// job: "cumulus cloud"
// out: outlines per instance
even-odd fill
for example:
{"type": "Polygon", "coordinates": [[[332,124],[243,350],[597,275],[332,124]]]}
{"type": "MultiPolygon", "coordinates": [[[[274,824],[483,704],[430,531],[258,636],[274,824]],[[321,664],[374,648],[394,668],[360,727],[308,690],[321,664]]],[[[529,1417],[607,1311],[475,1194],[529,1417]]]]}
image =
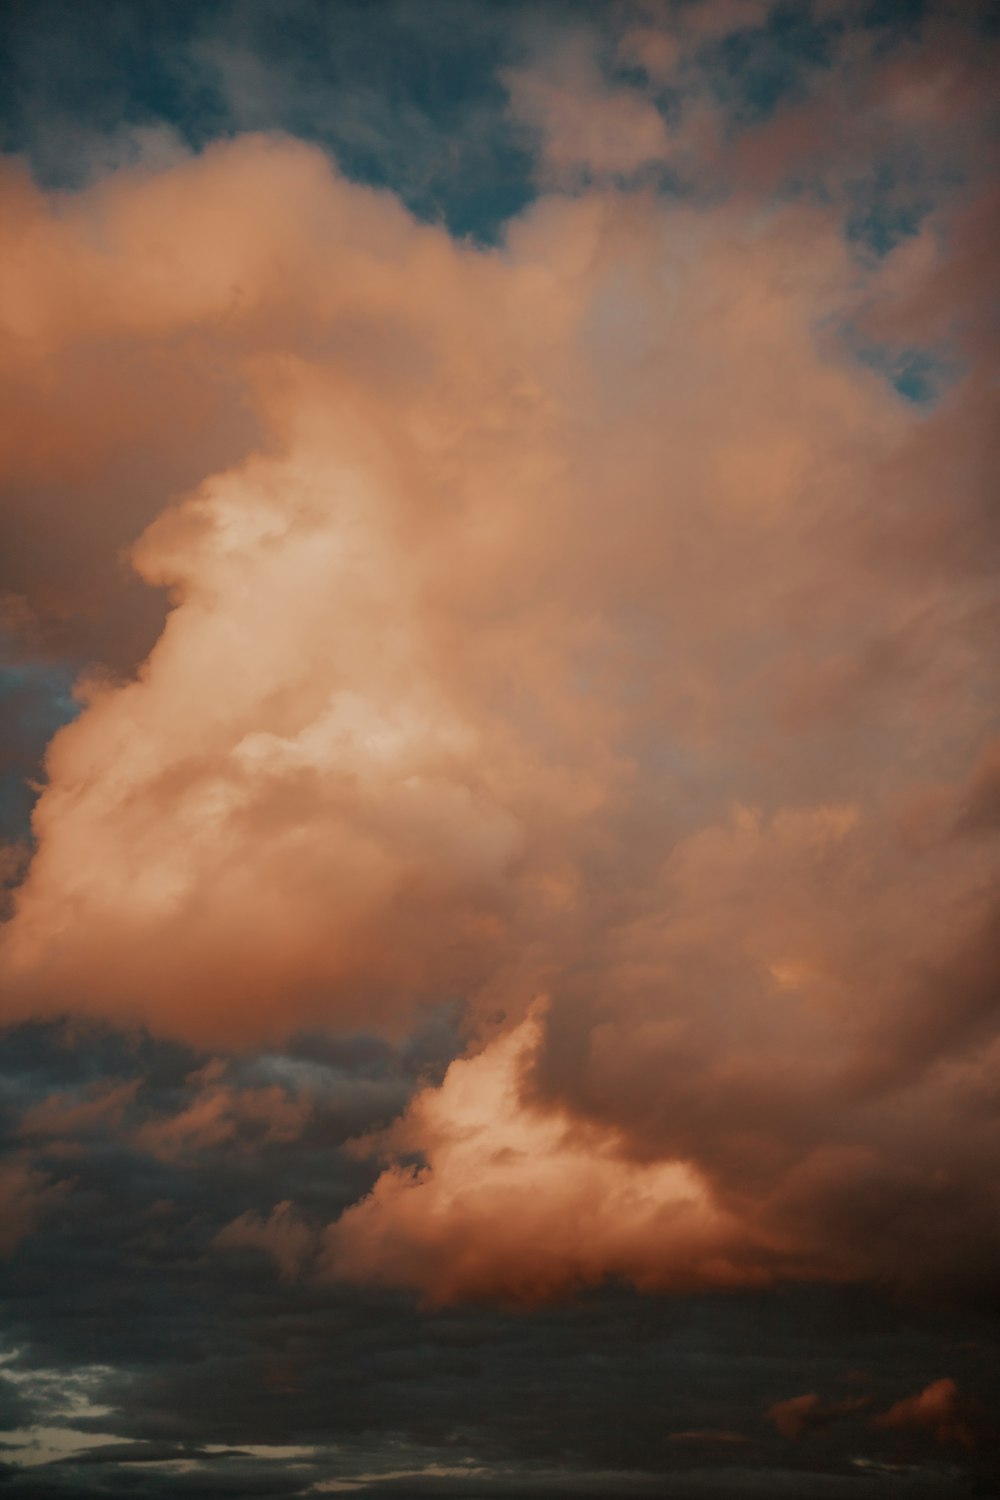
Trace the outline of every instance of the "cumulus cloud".
{"type": "Polygon", "coordinates": [[[754,1279],[754,1269],[739,1263],[742,1250],[733,1224],[713,1205],[698,1172],[682,1161],[629,1162],[616,1131],[585,1126],[564,1112],[522,1098],[523,1076],[539,1043],[541,1024],[537,1010],[473,1058],[453,1062],[441,1086],[419,1094],[388,1139],[396,1153],[417,1149],[427,1160],[418,1170],[394,1160],[381,1175],[369,1195],[345,1213],[326,1235],[325,1272],[337,1279],[413,1286],[435,1303],[466,1296],[497,1294],[512,1301],[534,1301],[570,1286],[592,1285],[610,1274],[649,1288],[705,1283],[736,1284],[754,1279]]]}
{"type": "MultiPolygon", "coordinates": [[[[328,1235],[334,1273],[416,1285],[434,1299],[489,1292],[530,1297],[611,1274],[655,1286],[795,1276],[987,1276],[999,1239],[992,1174],[1000,1141],[987,1075],[997,1044],[994,645],[989,337],[975,311],[985,290],[975,190],[911,244],[880,259],[854,253],[837,206],[803,197],[748,209],[745,196],[671,199],[625,184],[667,151],[662,113],[571,51],[512,81],[513,98],[577,196],[544,195],[486,249],[414,220],[393,196],[347,182],[318,150],[276,137],[246,136],[181,160],[126,165],[79,194],[43,194],[15,164],[5,171],[4,379],[28,392],[7,460],[29,491],[46,490],[63,571],[42,577],[27,543],[18,591],[28,612],[71,617],[83,493],[88,589],[123,547],[139,580],[170,600],[163,632],[133,676],[92,672],[77,686],[83,712],[52,740],[34,822],[36,849],[0,941],[6,1017],[73,1011],[214,1046],[250,1046],[307,1024],[405,1033],[421,1005],[462,998],[471,1052],[413,1104],[391,1148],[427,1157],[415,1175],[398,1158],[328,1235]],[[953,339],[958,371],[933,410],[918,410],[857,353],[858,331],[885,340],[953,339]],[[169,462],[174,499],[144,481],[132,506],[127,457],[147,442],[169,462]],[[126,466],[98,504],[109,454],[126,466]]],[[[282,1088],[244,1091],[207,1076],[189,1106],[143,1127],[142,1145],[164,1159],[235,1138],[248,1118],[288,1139],[302,1113],[282,1088]]],[[[293,1221],[285,1212],[240,1231],[273,1238],[293,1221]]]]}

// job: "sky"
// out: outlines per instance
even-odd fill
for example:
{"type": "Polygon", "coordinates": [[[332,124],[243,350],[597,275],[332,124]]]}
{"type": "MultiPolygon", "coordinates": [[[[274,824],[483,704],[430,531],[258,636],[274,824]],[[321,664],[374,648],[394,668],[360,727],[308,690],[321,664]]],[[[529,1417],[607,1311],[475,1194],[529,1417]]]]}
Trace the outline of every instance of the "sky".
{"type": "Polygon", "coordinates": [[[1000,9],[981,0],[337,0],[9,0],[0,21],[0,1493],[17,1500],[348,1495],[379,1500],[942,1499],[1000,1494],[1000,719],[997,694],[1000,9]]]}

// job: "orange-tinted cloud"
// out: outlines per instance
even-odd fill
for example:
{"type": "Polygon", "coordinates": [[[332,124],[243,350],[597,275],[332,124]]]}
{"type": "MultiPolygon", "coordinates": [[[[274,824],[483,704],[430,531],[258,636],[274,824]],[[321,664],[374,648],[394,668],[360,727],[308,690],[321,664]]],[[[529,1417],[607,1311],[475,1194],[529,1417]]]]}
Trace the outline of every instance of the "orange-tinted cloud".
{"type": "Polygon", "coordinates": [[[753,1282],[756,1269],[740,1263],[745,1247],[735,1225],[715,1208],[698,1173],[684,1161],[629,1162],[623,1141],[613,1129],[588,1127],[561,1111],[522,1098],[522,1077],[539,1042],[540,1017],[531,1015],[475,1057],[453,1062],[441,1087],[421,1092],[389,1138],[393,1151],[421,1150],[427,1164],[418,1170],[394,1162],[381,1174],[370,1195],[346,1212],[328,1232],[324,1259],[327,1274],[340,1279],[414,1286],[435,1303],[476,1295],[499,1295],[512,1301],[533,1301],[570,1286],[590,1286],[609,1276],[626,1278],[643,1287],[753,1282]]]}
{"type": "Polygon", "coordinates": [[[873,1419],[873,1425],[885,1429],[927,1429],[941,1444],[971,1447],[975,1440],[974,1433],[965,1416],[963,1402],[955,1381],[946,1377],[933,1382],[921,1391],[897,1402],[887,1411],[873,1419]]]}
{"type": "Polygon", "coordinates": [[[247,1133],[258,1142],[270,1143],[297,1139],[313,1110],[309,1098],[293,1096],[277,1085],[239,1089],[222,1081],[220,1069],[213,1063],[190,1078],[196,1090],[193,1100],[177,1113],[147,1119],[135,1134],[135,1145],[164,1160],[182,1160],[191,1154],[235,1141],[247,1133]]]}
{"type": "Polygon", "coordinates": [[[86,1135],[96,1131],[117,1127],[140,1087],[141,1079],[132,1079],[121,1083],[93,1085],[78,1095],[66,1092],[50,1094],[24,1113],[19,1124],[19,1135],[51,1137],[86,1135]]]}
{"type": "MultiPolygon", "coordinates": [[[[198,463],[129,555],[140,577],[172,601],[163,633],[133,679],[91,677],[81,717],[53,739],[35,819],[36,851],[0,941],[5,1017],[76,1011],[220,1046],[250,1044],[308,1023],[404,1030],[421,1002],[467,999],[471,1054],[414,1104],[402,1131],[429,1166],[417,1179],[390,1161],[374,1193],[331,1230],[330,1263],[341,1273],[409,1281],[434,1298],[493,1290],[516,1298],[615,1273],[652,1286],[798,1275],[986,1275],[997,1246],[994,1187],[982,1177],[1000,1149],[988,1073],[996,1064],[997,843],[991,815],[995,610],[988,510],[987,343],[958,318],[966,369],[927,416],[850,353],[837,328],[889,307],[894,329],[940,327],[977,219],[871,265],[853,256],[832,210],[800,203],[749,212],[743,199],[700,206],[621,190],[543,197],[489,250],[415,222],[392,196],[345,182],[313,147],[250,136],[161,169],[120,171],[81,194],[48,199],[14,170],[8,180],[7,371],[35,391],[8,461],[33,481],[57,484],[73,554],[75,485],[148,433],[198,463]],[[141,373],[167,349],[164,383],[65,427],[57,455],[46,454],[35,419],[65,409],[103,344],[133,350],[141,373]],[[196,366],[250,414],[255,449],[213,458],[196,366]],[[469,1078],[484,1091],[468,1139],[449,1133],[469,1078]],[[551,996],[544,1020],[523,1021],[537,992],[551,996]]],[[[200,1098],[144,1139],[165,1154],[232,1138],[247,1102],[209,1079],[200,1098]]],[[[86,488],[98,529],[133,539],[86,488]]],[[[261,1118],[283,1119],[284,1096],[260,1101],[261,1118]]],[[[129,386],[115,352],[106,391],[129,386]]]]}
{"type": "Polygon", "coordinates": [[[767,1415],[781,1434],[790,1439],[797,1439],[812,1430],[825,1427],[842,1416],[849,1415],[866,1405],[866,1397],[850,1397],[828,1403],[824,1403],[818,1394],[814,1392],[786,1399],[773,1404],[768,1410],[767,1415]]]}
{"type": "MultiPolygon", "coordinates": [[[[653,102],[639,90],[610,83],[602,77],[594,56],[593,39],[584,32],[533,66],[509,71],[506,79],[512,116],[537,132],[540,140],[539,171],[543,181],[570,185],[581,180],[628,178],[646,167],[666,161],[671,153],[670,137],[665,121],[653,102]]],[[[662,60],[663,46],[648,41],[641,49],[649,67],[662,60]]]]}

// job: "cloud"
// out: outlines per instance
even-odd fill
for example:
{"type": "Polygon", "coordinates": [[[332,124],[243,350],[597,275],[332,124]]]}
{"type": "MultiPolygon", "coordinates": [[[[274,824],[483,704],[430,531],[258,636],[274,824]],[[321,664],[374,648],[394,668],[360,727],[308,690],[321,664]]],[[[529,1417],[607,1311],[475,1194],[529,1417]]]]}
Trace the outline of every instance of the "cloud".
{"type": "Polygon", "coordinates": [[[624,1277],[647,1289],[704,1283],[738,1284],[755,1276],[729,1254],[735,1229],[713,1205],[698,1174],[685,1162],[630,1163],[614,1130],[588,1129],[564,1113],[521,1098],[522,1078],[540,1041],[540,1021],[535,1012],[472,1059],[453,1061],[441,1086],[419,1094],[389,1138],[395,1153],[417,1150],[427,1161],[419,1170],[395,1161],[382,1173],[368,1197],[348,1210],[328,1232],[325,1255],[326,1273],[337,1279],[414,1286],[436,1303],[475,1295],[497,1295],[512,1301],[536,1301],[571,1286],[589,1286],[608,1276],[624,1277]]]}
{"type": "Polygon", "coordinates": [[[530,66],[510,69],[505,76],[512,116],[538,133],[540,143],[538,170],[543,182],[565,184],[583,181],[629,178],[643,169],[669,160],[670,140],[665,120],[652,101],[639,90],[605,80],[594,55],[594,41],[583,32],[576,39],[562,43],[559,50],[530,66]]]}
{"type": "MultiPolygon", "coordinates": [[[[220,1049],[272,1045],[302,1026],[406,1035],[423,1008],[460,998],[469,1054],[407,1114],[400,1149],[427,1155],[416,1177],[398,1159],[331,1232],[331,1266],[447,1296],[532,1296],[611,1275],[654,1286],[788,1276],[985,1279],[994,1254],[997,1121],[984,1073],[995,1054],[996,835],[991,810],[993,643],[988,332],[974,314],[986,277],[978,247],[990,202],[971,185],[918,238],[880,257],[857,252],[823,193],[763,204],[744,193],[659,197],[637,177],[667,149],[655,104],[569,47],[514,85],[575,195],[543,195],[488,249],[416,221],[393,195],[346,181],[317,149],[274,136],[244,136],[175,161],[132,163],[76,193],[44,194],[15,163],[5,172],[5,379],[27,392],[9,441],[14,523],[44,491],[55,571],[27,541],[13,585],[33,621],[73,620],[121,551],[167,619],[147,656],[134,618],[118,675],[93,670],[77,686],[82,712],[51,741],[33,826],[36,848],[0,943],[6,1017],[79,1014],[220,1049]],[[918,410],[856,354],[856,330],[902,344],[955,337],[962,365],[938,403],[918,410]],[[448,1134],[470,1075],[493,1101],[467,1141],[448,1134]],[[558,1163],[550,1213],[536,1185],[558,1163]],[[524,1020],[537,993],[551,997],[544,1019],[524,1020]]],[[[259,1131],[287,1141],[305,1124],[303,1105],[279,1085],[254,1091],[207,1077],[135,1137],[163,1165],[259,1131]]]]}
{"type": "Polygon", "coordinates": [[[23,1240],[35,1232],[44,1213],[55,1204],[67,1189],[67,1185],[53,1182],[48,1175],[38,1170],[25,1159],[9,1157],[0,1163],[0,1255],[9,1256],[23,1240]]]}
{"type": "Polygon", "coordinates": [[[889,1430],[927,1429],[940,1444],[972,1447],[976,1437],[963,1414],[966,1406],[953,1379],[946,1377],[934,1381],[921,1391],[898,1401],[889,1410],[873,1419],[873,1426],[889,1430]]]}
{"type": "MultiPolygon", "coordinates": [[[[592,1484],[597,1494],[687,1492],[695,1486],[717,1496],[762,1485],[761,1466],[793,1495],[844,1472],[844,1453],[925,1466],[952,1464],[981,1473],[989,1489],[986,1431],[973,1449],[939,1447],[928,1427],[871,1429],[848,1419],[814,1427],[794,1446],[761,1417],[761,1406],[793,1391],[865,1390],[879,1413],[947,1368],[964,1398],[989,1405],[995,1361],[990,1325],[977,1310],[899,1304],[864,1287],[778,1286],[663,1298],[619,1285],[582,1290],[568,1300],[512,1310],[483,1302],[433,1309],[391,1289],[318,1279],[308,1258],[286,1279],[262,1246],[212,1247],[217,1233],[240,1219],[257,1228],[325,1224],[371,1185],[373,1171],[341,1150],[342,1127],[316,1119],[300,1137],[246,1151],[226,1144],[167,1162],[104,1138],[73,1158],[74,1188],[7,1263],[0,1281],[0,1315],[21,1352],[0,1352],[0,1414],[16,1438],[16,1458],[61,1463],[22,1474],[43,1495],[57,1473],[74,1498],[88,1482],[134,1494],[143,1473],[153,1495],[219,1491],[219,1473],[241,1494],[268,1483],[357,1480],[357,1476],[474,1465],[488,1472],[454,1477],[456,1495],[562,1492],[592,1484]],[[131,1462],[186,1451],[187,1470],[131,1462]],[[86,1268],[87,1303],[81,1304],[81,1268],[86,1268]]],[[[205,1085],[185,1078],[203,1060],[173,1042],[115,1036],[102,1028],[31,1025],[7,1036],[0,1057],[0,1121],[18,1119],[24,1089],[41,1098],[134,1069],[146,1080],[133,1106],[140,1118],[167,1113],[167,1101],[205,1085]]],[[[352,1070],[375,1065],[376,1047],[329,1041],[352,1070]]],[[[418,1479],[384,1480],[384,1493],[411,1493],[418,1479]]],[[[377,1106],[354,1129],[379,1128],[385,1119],[377,1106]]],[[[225,1077],[259,1066],[235,1057],[225,1077]]],[[[582,1142],[574,1121],[565,1144],[582,1142]]]]}
{"type": "MultiPolygon", "coordinates": [[[[239,371],[209,348],[195,321],[174,325],[169,338],[139,315],[122,288],[112,291],[117,269],[142,262],[143,250],[101,252],[99,194],[81,201],[94,211],[63,217],[58,199],[40,193],[16,158],[5,157],[0,168],[0,195],[4,204],[0,249],[6,272],[0,319],[0,390],[10,418],[0,442],[0,493],[5,539],[0,587],[20,615],[25,653],[82,666],[97,660],[116,671],[131,671],[146,653],[163,624],[163,598],[141,585],[122,555],[171,497],[246,451],[257,437],[239,371]]],[[[140,195],[149,169],[138,168],[118,174],[140,195]]]]}
{"type": "Polygon", "coordinates": [[[316,1239],[314,1231],[298,1217],[290,1200],[278,1203],[266,1219],[250,1210],[220,1229],[212,1241],[213,1247],[220,1250],[249,1248],[261,1250],[273,1258],[283,1279],[291,1280],[300,1274],[315,1253],[316,1239]]]}
{"type": "Polygon", "coordinates": [[[189,1081],[195,1085],[195,1098],[177,1113],[163,1115],[150,1115],[136,1132],[134,1139],[137,1146],[164,1161],[186,1160],[194,1153],[233,1143],[249,1135],[256,1145],[293,1140],[300,1135],[313,1110],[312,1100],[305,1096],[294,1096],[278,1085],[259,1088],[236,1088],[219,1080],[224,1066],[217,1062],[197,1071],[189,1081]]]}
{"type": "Polygon", "coordinates": [[[842,1416],[851,1414],[867,1404],[865,1397],[850,1397],[825,1404],[817,1393],[813,1392],[779,1401],[768,1408],[767,1415],[783,1437],[797,1439],[812,1430],[825,1427],[842,1416]]]}
{"type": "Polygon", "coordinates": [[[963,834],[988,833],[1000,826],[1000,738],[985,747],[971,773],[956,824],[956,831],[963,834]]]}
{"type": "Polygon", "coordinates": [[[81,1093],[59,1092],[50,1094],[26,1111],[20,1120],[19,1133],[23,1136],[78,1136],[119,1126],[128,1108],[134,1101],[142,1079],[133,1079],[118,1083],[99,1083],[91,1085],[81,1093]]]}

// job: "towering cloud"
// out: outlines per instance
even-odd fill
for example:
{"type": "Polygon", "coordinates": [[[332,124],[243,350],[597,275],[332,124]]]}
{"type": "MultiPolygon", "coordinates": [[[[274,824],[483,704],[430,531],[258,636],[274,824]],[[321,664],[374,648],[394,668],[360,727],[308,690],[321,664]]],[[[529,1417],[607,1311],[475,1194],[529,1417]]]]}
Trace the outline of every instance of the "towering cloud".
{"type": "MultiPolygon", "coordinates": [[[[317,149],[274,136],[248,136],[166,164],[131,166],[76,194],[44,195],[17,166],[5,172],[4,377],[26,392],[8,461],[50,495],[49,524],[72,564],[35,578],[28,549],[13,583],[28,616],[58,620],[69,575],[108,580],[121,547],[141,580],[170,599],[163,632],[134,675],[88,674],[79,717],[52,740],[34,822],[37,847],[0,940],[6,1017],[72,1012],[237,1049],[313,1024],[405,1031],[419,1005],[464,1000],[469,1053],[405,1115],[373,1193],[328,1232],[329,1273],[417,1285],[434,1299],[492,1292],[529,1297],[614,1274],[651,1286],[757,1281],[775,1275],[985,1277],[997,1253],[997,1122],[987,1077],[996,1060],[995,564],[988,496],[991,333],[977,311],[987,271],[969,248],[994,210],[972,190],[881,260],[845,238],[841,199],[668,198],[634,182],[673,149],[655,104],[573,51],[509,77],[513,109],[543,134],[550,172],[588,190],[540,198],[488,249],[414,220],[393,196],[346,181],[317,149]],[[122,458],[149,443],[179,495],[142,485],[125,524],[122,458]],[[939,383],[935,400],[915,403],[903,375],[917,354],[939,383]],[[93,410],[78,398],[81,368],[97,383],[93,410]],[[574,122],[598,100],[588,140],[574,122]],[[416,1176],[397,1153],[425,1154],[416,1176]]],[[[227,1243],[276,1244],[287,1274],[305,1260],[301,1227],[284,1204],[271,1220],[243,1216],[227,1243]]],[[[653,76],[674,54],[648,27],[621,45],[653,76]]],[[[763,132],[754,149],[763,181],[784,148],[763,132]]],[[[115,605],[141,638],[134,592],[121,583],[115,605]]]]}

